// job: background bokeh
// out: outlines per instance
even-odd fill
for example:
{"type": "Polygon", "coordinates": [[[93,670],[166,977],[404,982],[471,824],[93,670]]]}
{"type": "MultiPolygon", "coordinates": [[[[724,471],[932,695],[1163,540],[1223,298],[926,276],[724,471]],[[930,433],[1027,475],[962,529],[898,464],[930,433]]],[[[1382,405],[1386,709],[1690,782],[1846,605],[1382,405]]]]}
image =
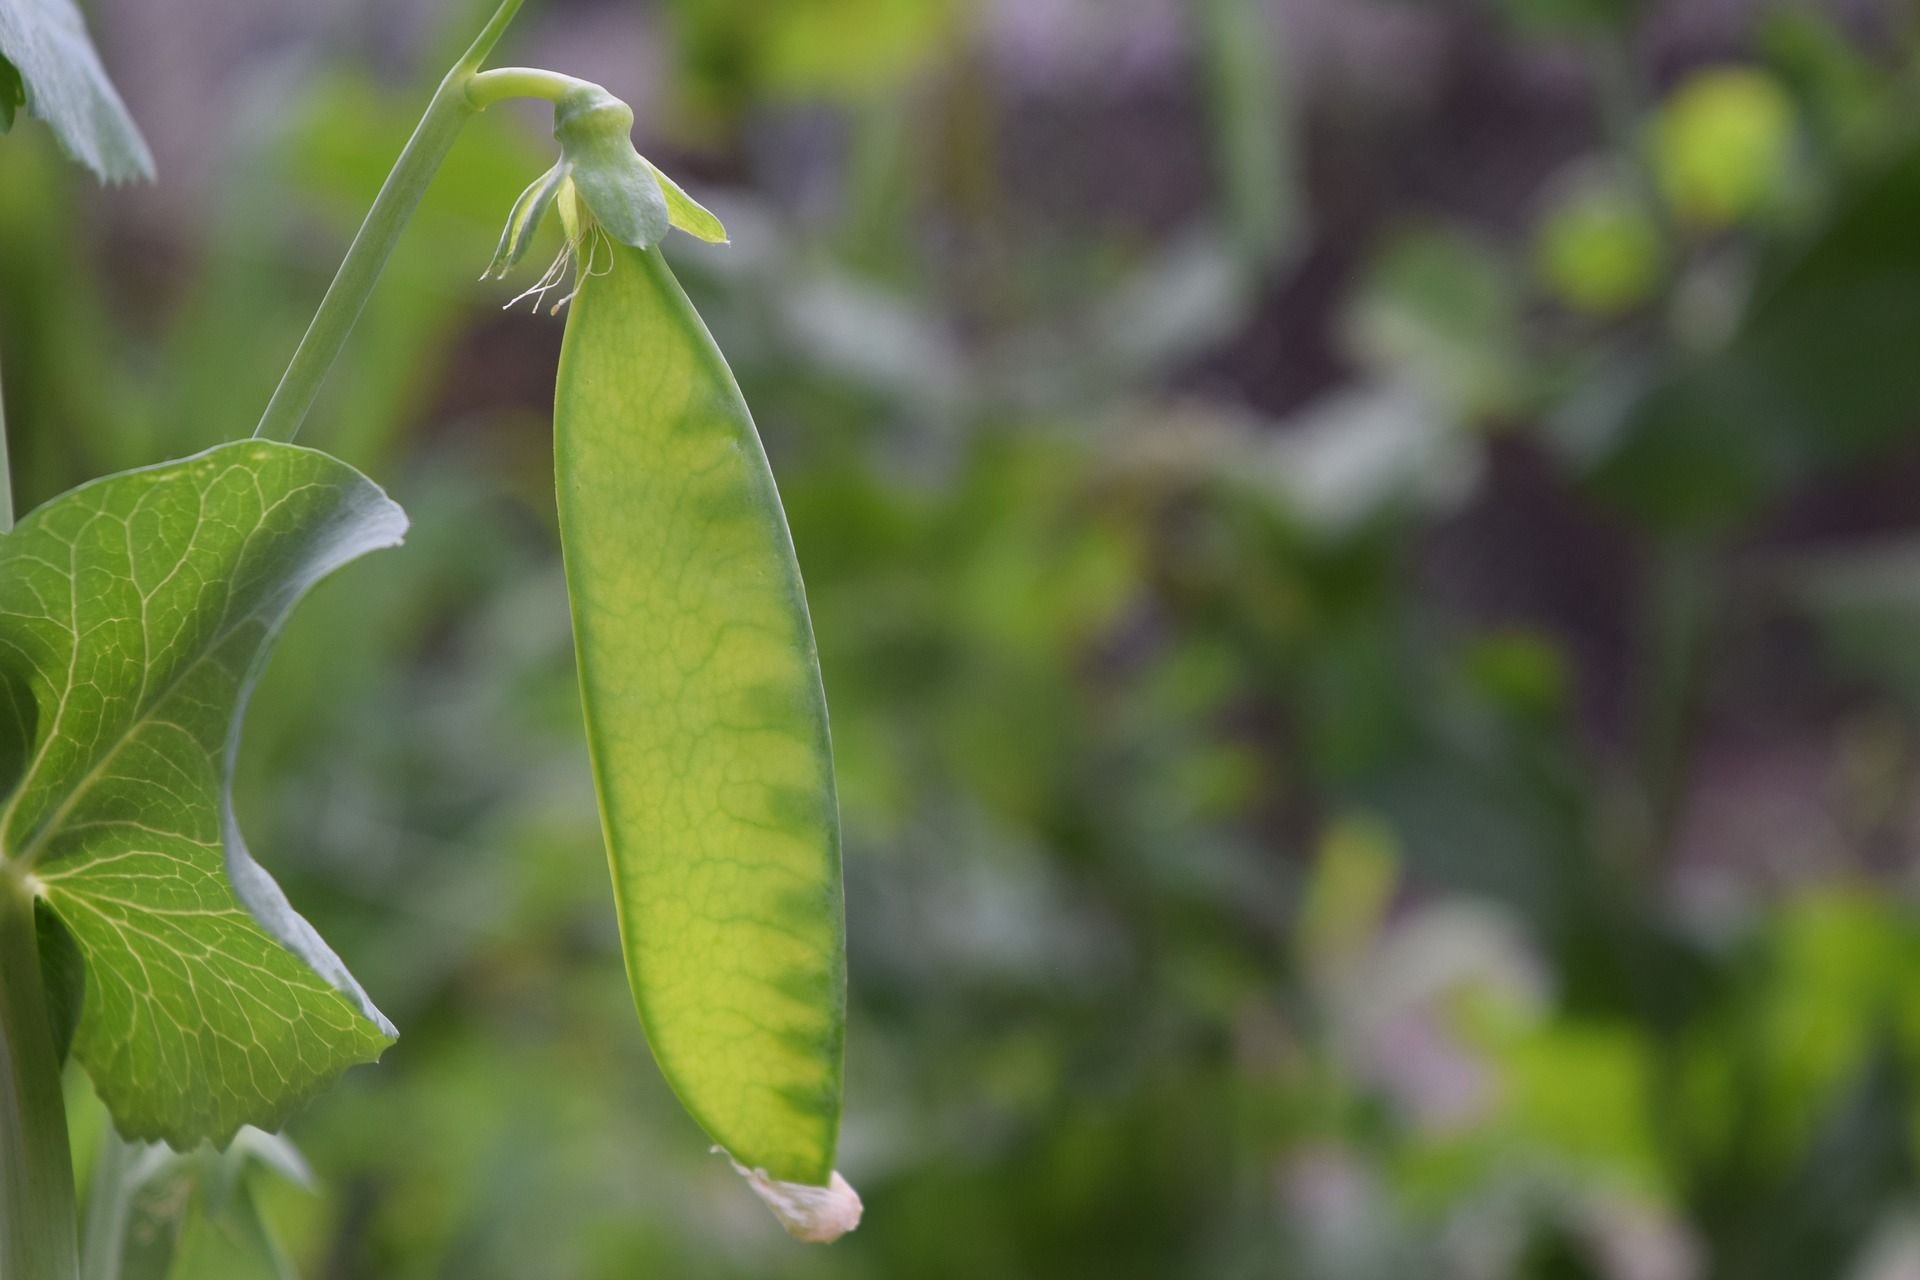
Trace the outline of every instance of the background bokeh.
{"type": "MultiPolygon", "coordinates": [[[[679,1112],[652,1066],[624,984],[579,721],[551,498],[548,410],[561,321],[498,309],[513,288],[476,283],[515,192],[549,162],[541,111],[500,109],[471,125],[392,264],[304,437],[369,471],[414,517],[410,541],[330,581],[295,619],[250,716],[239,801],[252,846],[403,1031],[399,1045],[300,1115],[288,1134],[314,1167],[311,1191],[257,1161],[247,1176],[300,1276],[557,1280],[639,1277],[1911,1280],[1920,1268],[1920,181],[1920,12],[1899,0],[532,0],[500,57],[596,78],[636,105],[641,147],[729,223],[732,247],[668,249],[736,368],[772,456],[814,607],[842,780],[852,970],[844,1170],[866,1197],[866,1224],[830,1250],[792,1244],[679,1112]]],[[[343,247],[437,78],[491,6],[474,0],[93,0],[92,28],[160,163],[157,186],[102,191],[30,126],[0,140],[0,365],[24,505],[98,473],[191,452],[249,431],[343,247]]],[[[251,1274],[216,1238],[196,1275],[251,1274]]]]}

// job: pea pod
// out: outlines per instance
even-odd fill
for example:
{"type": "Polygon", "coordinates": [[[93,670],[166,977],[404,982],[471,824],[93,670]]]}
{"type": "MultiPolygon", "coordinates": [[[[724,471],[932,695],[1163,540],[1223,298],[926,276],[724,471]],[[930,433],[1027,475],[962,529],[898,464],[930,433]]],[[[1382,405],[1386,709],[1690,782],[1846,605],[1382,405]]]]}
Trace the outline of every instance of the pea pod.
{"type": "Polygon", "coordinates": [[[845,969],[839,833],[826,707],[802,583],[778,495],[752,419],[724,359],[657,249],[605,243],[583,266],[562,349],[555,403],[557,501],[587,729],[630,984],[656,1060],[686,1109],[731,1156],[797,1235],[830,1239],[857,1221],[858,1201],[833,1170],[841,1097],[845,969]]]}

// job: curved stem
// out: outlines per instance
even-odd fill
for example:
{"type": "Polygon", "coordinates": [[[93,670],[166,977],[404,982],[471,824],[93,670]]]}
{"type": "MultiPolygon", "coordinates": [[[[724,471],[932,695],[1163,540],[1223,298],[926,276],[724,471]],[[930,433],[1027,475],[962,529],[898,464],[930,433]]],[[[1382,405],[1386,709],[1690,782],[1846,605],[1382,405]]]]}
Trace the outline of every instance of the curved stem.
{"type": "Polygon", "coordinates": [[[257,437],[291,441],[297,434],[407,223],[467,119],[478,109],[468,98],[467,85],[476,78],[478,68],[520,8],[524,0],[503,0],[483,31],[441,83],[381,189],[253,433],[257,437]]]}
{"type": "Polygon", "coordinates": [[[546,70],[520,67],[507,67],[480,72],[467,81],[466,91],[469,103],[479,111],[506,99],[523,98],[557,102],[570,94],[595,88],[591,83],[577,78],[546,70]]]}
{"type": "Polygon", "coordinates": [[[12,868],[0,867],[0,1275],[38,1280],[74,1280],[78,1273],[76,1201],[59,1061],[48,1017],[34,919],[35,902],[27,878],[12,868]]]}

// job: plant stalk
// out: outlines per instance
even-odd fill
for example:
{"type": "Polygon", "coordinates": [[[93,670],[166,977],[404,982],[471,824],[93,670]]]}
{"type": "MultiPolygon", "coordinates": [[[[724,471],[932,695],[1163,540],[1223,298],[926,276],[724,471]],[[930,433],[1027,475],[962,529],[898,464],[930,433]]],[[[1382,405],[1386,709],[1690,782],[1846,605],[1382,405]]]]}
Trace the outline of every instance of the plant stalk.
{"type": "Polygon", "coordinates": [[[1295,175],[1295,117],[1286,70],[1276,53],[1277,27],[1259,0],[1205,0],[1194,9],[1211,102],[1214,162],[1224,183],[1226,214],[1244,264],[1258,270],[1283,262],[1298,245],[1302,223],[1298,185],[1295,175]]]}
{"type": "Polygon", "coordinates": [[[1688,779],[1688,761],[1702,665],[1710,641],[1717,601],[1714,548],[1710,545],[1669,537],[1655,547],[1643,635],[1644,684],[1641,693],[1641,785],[1647,808],[1648,829],[1645,849],[1634,871],[1642,886],[1661,873],[1680,818],[1688,779]]]}
{"type": "Polygon", "coordinates": [[[523,0],[504,0],[483,31],[444,78],[378,194],[253,433],[255,437],[291,441],[298,432],[413,213],[467,120],[479,109],[468,97],[468,84],[520,8],[523,0]]]}
{"type": "Polygon", "coordinates": [[[9,531],[14,524],[14,511],[5,414],[4,386],[0,383],[0,534],[9,531]]]}
{"type": "Polygon", "coordinates": [[[120,1137],[109,1119],[103,1130],[102,1141],[90,1182],[83,1233],[81,1280],[120,1280],[134,1193],[138,1185],[136,1165],[137,1149],[120,1137]]]}
{"type": "Polygon", "coordinates": [[[35,902],[26,876],[11,868],[0,866],[0,1275],[12,1280],[78,1280],[76,1197],[59,1063],[47,1010],[34,920],[35,902]]]}

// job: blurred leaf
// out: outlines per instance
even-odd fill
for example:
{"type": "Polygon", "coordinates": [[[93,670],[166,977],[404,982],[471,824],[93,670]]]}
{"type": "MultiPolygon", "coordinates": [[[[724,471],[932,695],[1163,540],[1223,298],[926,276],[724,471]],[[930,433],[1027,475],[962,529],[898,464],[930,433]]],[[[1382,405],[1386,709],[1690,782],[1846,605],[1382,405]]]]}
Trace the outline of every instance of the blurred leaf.
{"type": "Polygon", "coordinates": [[[1625,178],[1605,169],[1584,168],[1561,180],[1535,231],[1534,257],[1541,276],[1562,301],[1577,310],[1610,317],[1632,309],[1653,297],[1665,264],[1658,228],[1625,178]]]}
{"type": "Polygon", "coordinates": [[[1913,643],[1920,631],[1920,542],[1908,537],[1867,541],[1842,549],[1790,557],[1780,565],[1779,582],[1787,602],[1807,615],[1818,628],[1836,667],[1848,678],[1863,679],[1894,694],[1908,705],[1920,705],[1920,647],[1913,643]]]}
{"type": "Polygon", "coordinates": [[[1644,518],[1671,527],[1727,526],[1775,499],[1801,474],[1872,456],[1912,437],[1920,394],[1920,364],[1910,357],[1920,326],[1920,241],[1910,231],[1920,220],[1920,147],[1911,144],[1862,173],[1836,194],[1830,214],[1810,235],[1781,244],[1752,289],[1754,300],[1726,349],[1676,362],[1642,397],[1626,405],[1612,456],[1603,459],[1596,478],[1609,495],[1644,518]]]}
{"type": "MultiPolygon", "coordinates": [[[[1243,262],[1211,235],[1188,235],[1163,247],[1090,307],[1093,347],[1112,369],[1129,378],[1175,367],[1224,340],[1246,317],[1255,282],[1243,262]]],[[[1021,335],[1020,343],[1047,363],[1073,367],[1072,354],[1030,344],[1037,335],[1021,335]]]]}
{"type": "Polygon", "coordinates": [[[1624,405],[1613,451],[1599,458],[1595,476],[1600,491],[1650,526],[1679,531],[1726,529],[1749,517],[1797,473],[1797,449],[1778,418],[1783,406],[1767,397],[1767,390],[1726,361],[1711,361],[1688,373],[1654,385],[1645,395],[1624,405]]]}
{"type": "Polygon", "coordinates": [[[0,6],[0,113],[0,132],[11,123],[15,109],[21,105],[49,124],[68,154],[108,182],[153,177],[152,155],[107,76],[73,0],[10,0],[0,6]]]}
{"type": "Polygon", "coordinates": [[[1399,871],[1398,844],[1390,827],[1374,818],[1348,815],[1334,822],[1322,836],[1317,859],[1296,921],[1296,949],[1320,980],[1336,978],[1371,946],[1391,903],[1399,871]]]}
{"type": "Polygon", "coordinates": [[[1806,243],[1785,245],[1757,286],[1755,304],[1727,356],[1734,376],[1744,379],[1756,401],[1768,401],[1778,429],[1790,432],[1799,451],[1809,459],[1838,460],[1902,437],[1913,426],[1912,406],[1920,400],[1920,365],[1908,357],[1920,328],[1920,243],[1909,233],[1920,213],[1920,146],[1911,145],[1838,191],[1830,219],[1806,243]]]}
{"type": "Polygon", "coordinates": [[[1510,267],[1494,248],[1465,233],[1449,230],[1403,232],[1389,241],[1369,264],[1342,319],[1342,337],[1358,359],[1378,375],[1413,384],[1469,421],[1513,411],[1521,399],[1524,384],[1519,295],[1510,267]]]}
{"type": "Polygon", "coordinates": [[[302,1186],[309,1181],[304,1162],[292,1145],[277,1136],[245,1129],[234,1150],[220,1155],[201,1154],[194,1171],[193,1194],[181,1226],[169,1276],[174,1280],[299,1280],[298,1274],[262,1213],[250,1166],[256,1162],[302,1186]]]}
{"type": "Polygon", "coordinates": [[[1544,33],[1596,34],[1627,27],[1645,6],[1644,0],[1496,0],[1499,6],[1509,19],[1523,30],[1544,33]]]}
{"type": "Polygon", "coordinates": [[[1793,1280],[1825,1270],[1834,1259],[1855,1258],[1864,1250],[1876,1222],[1889,1210],[1910,1204],[1916,1169],[1909,1128],[1913,1109],[1910,1057],[1881,1032],[1873,1037],[1858,1068],[1818,1108],[1810,1138],[1794,1152],[1797,1158],[1780,1174],[1749,1179],[1735,1202],[1710,1202],[1700,1207],[1715,1259],[1731,1273],[1763,1280],[1793,1280]]]}
{"type": "Polygon", "coordinates": [[[1811,7],[1796,6],[1767,13],[1758,32],[1768,60],[1804,107],[1813,140],[1845,159],[1862,154],[1905,126],[1886,108],[1887,72],[1853,46],[1831,17],[1811,7]]]}
{"type": "Polygon", "coordinates": [[[1336,541],[1361,532],[1380,519],[1405,510],[1448,509],[1470,497],[1482,474],[1479,446],[1420,394],[1393,386],[1364,386],[1325,397],[1262,443],[1257,456],[1229,466],[1229,479],[1265,488],[1302,527],[1318,537],[1336,541]]]}
{"type": "Polygon", "coordinates": [[[1500,1124],[1537,1154],[1587,1172],[1619,1180],[1641,1192],[1657,1195],[1666,1189],[1667,1180],[1651,1104],[1654,1075],[1650,1041],[1638,1027],[1620,1024],[1553,1022],[1505,1047],[1492,1049],[1506,1099],[1500,1124]]]}
{"type": "Polygon", "coordinates": [[[107,1129],[90,1180],[84,1237],[86,1274],[139,1280],[296,1280],[296,1274],[260,1210],[255,1189],[260,1173],[271,1172],[287,1184],[311,1192],[312,1175],[299,1151],[286,1138],[244,1126],[224,1153],[205,1147],[179,1153],[160,1143],[128,1143],[107,1129]]]}
{"type": "Polygon", "coordinates": [[[343,465],[306,449],[249,441],[87,485],[37,509],[0,540],[0,600],[10,675],[32,700],[12,699],[16,740],[33,746],[0,820],[7,856],[33,871],[43,903],[61,918],[86,959],[87,989],[73,1048],[124,1133],[187,1147],[205,1139],[225,1143],[243,1122],[275,1122],[350,1064],[377,1057],[393,1033],[341,965],[242,846],[226,803],[227,762],[253,671],[289,607],[317,579],[361,553],[399,541],[405,518],[373,485],[343,465]]]}
{"type": "Polygon", "coordinates": [[[1920,1033],[1920,999],[1908,981],[1917,957],[1913,937],[1884,905],[1861,890],[1815,891],[1787,905],[1768,941],[1769,974],[1765,990],[1761,1050],[1767,1078],[1766,1131],[1773,1141],[1767,1157],[1783,1165],[1800,1149],[1841,1086],[1861,1072],[1877,1034],[1904,1021],[1911,1032],[1920,1033]]]}
{"type": "Polygon", "coordinates": [[[1902,1280],[1920,1273],[1920,1222],[1909,1207],[1902,1206],[1889,1211],[1882,1218],[1853,1270],[1847,1273],[1849,1280],[1902,1280]]]}
{"type": "Polygon", "coordinates": [[[729,115],[756,99],[791,97],[861,97],[891,89],[951,45],[966,9],[952,0],[801,0],[771,7],[756,0],[674,0],[669,10],[679,45],[682,89],[698,108],[729,115]]]}
{"type": "Polygon", "coordinates": [[[794,348],[810,365],[847,383],[869,387],[934,415],[950,409],[963,393],[965,365],[954,338],[933,317],[906,298],[877,288],[844,273],[808,273],[791,276],[773,299],[774,314],[794,348]]]}
{"type": "Polygon", "coordinates": [[[1515,1273],[1531,1280],[1608,1280],[1610,1274],[1594,1256],[1595,1250],[1592,1242],[1560,1223],[1554,1222],[1537,1229],[1530,1239],[1515,1273]]]}
{"type": "Polygon", "coordinates": [[[0,134],[11,130],[17,111],[26,103],[25,86],[16,67],[6,58],[0,56],[0,134]]]}
{"type": "Polygon", "coordinates": [[[1683,223],[1710,229],[1727,225],[1760,211],[1777,198],[1785,182],[1794,125],[1793,104],[1776,80],[1765,72],[1751,67],[1721,67],[1694,72],[1665,101],[1653,122],[1653,151],[1655,171],[1667,203],[1683,223]]]}
{"type": "Polygon", "coordinates": [[[1567,709],[1571,679],[1564,652],[1546,635],[1526,632],[1511,632],[1480,637],[1463,657],[1463,666],[1468,679],[1477,690],[1509,713],[1530,720],[1544,721],[1559,717],[1567,709]]]}

